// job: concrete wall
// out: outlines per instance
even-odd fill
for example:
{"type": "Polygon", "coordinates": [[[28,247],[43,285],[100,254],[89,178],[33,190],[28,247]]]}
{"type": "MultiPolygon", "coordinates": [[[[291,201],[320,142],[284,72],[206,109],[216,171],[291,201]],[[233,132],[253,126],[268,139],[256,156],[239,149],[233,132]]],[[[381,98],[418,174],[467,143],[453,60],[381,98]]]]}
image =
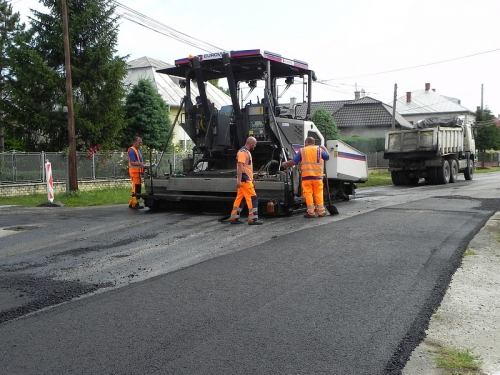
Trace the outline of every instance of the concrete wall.
{"type": "MultiPolygon", "coordinates": [[[[41,194],[47,194],[46,183],[20,183],[10,184],[2,183],[0,186],[0,199],[6,197],[41,194]]],[[[80,191],[95,190],[100,190],[119,187],[131,187],[131,183],[130,179],[125,179],[121,180],[102,180],[82,181],[78,181],[78,187],[80,191]]],[[[54,182],[54,196],[56,201],[58,194],[62,194],[66,193],[66,182],[54,182]]]]}

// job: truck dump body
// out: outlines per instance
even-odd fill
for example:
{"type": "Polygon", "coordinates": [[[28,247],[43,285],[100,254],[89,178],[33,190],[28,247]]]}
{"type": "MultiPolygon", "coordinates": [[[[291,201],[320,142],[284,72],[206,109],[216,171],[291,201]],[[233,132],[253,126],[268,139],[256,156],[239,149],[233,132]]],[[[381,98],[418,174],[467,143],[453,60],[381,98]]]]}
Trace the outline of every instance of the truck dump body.
{"type": "Polygon", "coordinates": [[[390,131],[386,133],[385,148],[385,153],[390,160],[390,154],[394,154],[403,157],[413,155],[417,153],[428,153],[431,155],[442,155],[464,151],[464,132],[462,128],[437,127],[435,128],[419,129],[396,131],[390,131]]]}

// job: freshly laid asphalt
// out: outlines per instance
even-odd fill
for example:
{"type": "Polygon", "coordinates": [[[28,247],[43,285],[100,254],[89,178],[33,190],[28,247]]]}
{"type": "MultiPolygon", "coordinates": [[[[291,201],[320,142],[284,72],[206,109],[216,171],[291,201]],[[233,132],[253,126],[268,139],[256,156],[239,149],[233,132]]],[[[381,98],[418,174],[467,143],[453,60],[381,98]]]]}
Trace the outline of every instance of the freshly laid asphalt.
{"type": "Polygon", "coordinates": [[[400,374],[414,347],[424,338],[428,321],[439,304],[469,242],[498,208],[498,202],[493,200],[432,198],[382,209],[271,239],[263,244],[206,261],[184,269],[121,288],[73,301],[0,325],[2,341],[1,374],[340,374],[400,374]],[[384,233],[384,243],[375,242],[384,233]]]}

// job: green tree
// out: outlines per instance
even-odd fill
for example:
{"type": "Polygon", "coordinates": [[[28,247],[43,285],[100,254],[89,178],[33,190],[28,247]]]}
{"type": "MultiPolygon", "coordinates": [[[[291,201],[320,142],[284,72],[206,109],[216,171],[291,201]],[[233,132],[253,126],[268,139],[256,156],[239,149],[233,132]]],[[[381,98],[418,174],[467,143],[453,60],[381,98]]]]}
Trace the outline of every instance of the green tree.
{"type": "Polygon", "coordinates": [[[327,112],[324,108],[319,108],[314,111],[312,116],[312,120],[316,126],[320,131],[325,139],[326,140],[334,140],[340,138],[340,132],[336,124],[334,119],[331,114],[327,112]]]}
{"type": "MultiPolygon", "coordinates": [[[[113,0],[73,0],[68,2],[70,53],[74,99],[75,137],[78,147],[87,149],[97,144],[107,148],[115,148],[117,138],[125,124],[122,100],[126,96],[123,81],[126,74],[126,57],[115,56],[118,35],[117,18],[114,14],[115,4],[113,0]]],[[[66,90],[65,61],[62,31],[61,2],[57,0],[40,0],[49,10],[48,15],[34,10],[30,22],[30,29],[18,35],[15,46],[10,49],[11,63],[8,85],[10,100],[5,110],[18,124],[13,130],[17,135],[22,137],[31,150],[60,151],[68,145],[67,119],[62,109],[67,103],[66,90]]]]}
{"type": "Polygon", "coordinates": [[[219,79],[213,79],[208,81],[217,88],[223,92],[227,95],[230,96],[230,93],[229,88],[226,89],[219,85],[219,79]]]}
{"type": "Polygon", "coordinates": [[[491,149],[496,150],[500,150],[500,128],[498,128],[493,120],[493,117],[490,110],[488,108],[482,109],[478,107],[476,113],[476,117],[475,126],[477,130],[477,135],[475,139],[476,149],[483,152],[491,149]]]}
{"type": "MultiPolygon", "coordinates": [[[[19,13],[13,13],[11,4],[5,0],[0,0],[0,15],[1,19],[0,24],[0,98],[0,102],[8,101],[8,91],[5,90],[4,75],[9,74],[7,69],[10,65],[7,53],[7,48],[12,42],[15,34],[24,28],[24,24],[20,24],[20,18],[19,13]]],[[[0,106],[0,152],[4,152],[5,148],[5,134],[4,130],[6,127],[4,120],[4,115],[3,110],[0,106]]],[[[8,140],[8,147],[10,143],[10,140],[8,140]]]]}
{"type": "Polygon", "coordinates": [[[158,150],[162,150],[166,141],[168,133],[172,125],[169,116],[169,108],[161,96],[151,82],[146,79],[140,79],[132,88],[126,99],[125,111],[128,124],[122,133],[122,146],[125,147],[129,146],[134,136],[136,135],[140,136],[147,147],[158,150]]]}

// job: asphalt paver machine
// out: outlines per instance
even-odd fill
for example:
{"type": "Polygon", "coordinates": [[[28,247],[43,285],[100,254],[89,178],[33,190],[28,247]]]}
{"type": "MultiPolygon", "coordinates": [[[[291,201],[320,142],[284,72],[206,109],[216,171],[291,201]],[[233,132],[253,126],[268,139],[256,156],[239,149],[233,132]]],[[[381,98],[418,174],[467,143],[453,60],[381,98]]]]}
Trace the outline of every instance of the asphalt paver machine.
{"type": "MultiPolygon", "coordinates": [[[[306,137],[313,137],[318,145],[325,144],[323,136],[310,117],[312,83],[316,78],[314,71],[310,70],[306,62],[285,58],[277,54],[256,49],[213,53],[175,60],[175,66],[162,69],[157,72],[174,77],[186,92],[173,126],[179,123],[194,144],[191,157],[184,161],[182,170],[160,170],[161,161],[151,168],[145,177],[146,193],[139,195],[150,209],[166,209],[187,206],[202,208],[207,205],[216,206],[229,212],[236,194],[236,154],[249,136],[255,137],[258,143],[252,154],[255,172],[255,185],[259,201],[259,213],[278,216],[291,214],[294,210],[303,208],[305,202],[301,196],[299,168],[283,170],[281,163],[292,158],[303,144],[306,137]],[[207,96],[206,81],[226,79],[232,104],[216,108],[207,96]],[[295,101],[280,106],[277,101],[288,89],[297,84],[303,94],[304,101],[297,105],[295,101]],[[296,110],[299,105],[306,106],[305,117],[299,117],[296,110]],[[198,94],[198,100],[192,100],[194,93],[198,94]],[[247,95],[243,99],[244,89],[247,95]],[[250,94],[252,99],[247,101],[250,94]]],[[[354,182],[329,176],[331,199],[349,199],[349,194],[354,194],[354,182]]],[[[171,132],[165,144],[170,142],[171,132]]]]}

